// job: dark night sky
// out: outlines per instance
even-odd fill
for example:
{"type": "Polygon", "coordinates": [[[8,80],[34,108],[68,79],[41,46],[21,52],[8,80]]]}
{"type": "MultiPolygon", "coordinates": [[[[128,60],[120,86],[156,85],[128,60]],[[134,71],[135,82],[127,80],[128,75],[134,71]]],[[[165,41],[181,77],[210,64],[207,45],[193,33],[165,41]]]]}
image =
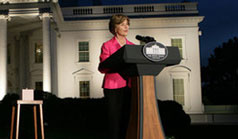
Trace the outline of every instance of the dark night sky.
{"type": "MultiPolygon", "coordinates": [[[[213,52],[214,48],[222,45],[223,42],[227,42],[230,39],[236,36],[238,37],[238,0],[186,0],[187,1],[198,2],[198,6],[199,12],[201,16],[205,16],[204,20],[199,25],[202,32],[202,36],[200,38],[200,42],[201,64],[203,65],[207,65],[208,61],[207,61],[210,56],[213,52]]],[[[81,6],[96,5],[94,4],[111,5],[132,4],[155,3],[162,3],[179,2],[186,1],[184,0],[59,0],[61,6],[74,6],[76,5],[81,6]]]]}
{"type": "Polygon", "coordinates": [[[238,37],[238,0],[198,0],[198,6],[200,14],[200,15],[205,16],[205,17],[202,23],[200,23],[200,28],[202,31],[202,35],[200,38],[201,58],[201,62],[202,66],[207,64],[207,60],[210,55],[213,51],[215,47],[221,46],[223,42],[227,42],[230,39],[236,36],[238,37]]]}

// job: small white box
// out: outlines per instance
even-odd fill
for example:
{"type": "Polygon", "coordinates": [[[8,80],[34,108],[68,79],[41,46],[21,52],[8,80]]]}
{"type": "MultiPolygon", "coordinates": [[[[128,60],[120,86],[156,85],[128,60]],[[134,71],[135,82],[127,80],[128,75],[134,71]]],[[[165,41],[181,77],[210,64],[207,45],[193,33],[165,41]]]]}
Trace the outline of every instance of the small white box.
{"type": "Polygon", "coordinates": [[[34,90],[32,89],[23,89],[22,92],[22,100],[29,100],[27,101],[31,100],[34,100],[34,90]]]}

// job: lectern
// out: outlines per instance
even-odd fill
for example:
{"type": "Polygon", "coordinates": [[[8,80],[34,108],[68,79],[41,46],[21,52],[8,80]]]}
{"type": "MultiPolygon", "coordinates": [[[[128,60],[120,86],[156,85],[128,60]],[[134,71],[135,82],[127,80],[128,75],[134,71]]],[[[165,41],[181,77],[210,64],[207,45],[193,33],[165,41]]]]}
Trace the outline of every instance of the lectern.
{"type": "Polygon", "coordinates": [[[130,76],[132,79],[132,90],[131,111],[130,116],[129,127],[127,131],[127,139],[165,139],[163,128],[161,122],[156,98],[155,83],[155,76],[159,74],[163,69],[164,67],[174,65],[180,63],[181,59],[178,48],[176,47],[168,47],[160,49],[154,48],[156,49],[150,48],[147,50],[147,54],[153,57],[153,54],[159,53],[155,56],[159,57],[159,54],[167,54],[161,60],[157,60],[153,61],[146,56],[144,46],[140,45],[125,45],[120,49],[99,65],[101,68],[105,68],[109,69],[113,72],[117,72],[124,76],[130,76]]]}

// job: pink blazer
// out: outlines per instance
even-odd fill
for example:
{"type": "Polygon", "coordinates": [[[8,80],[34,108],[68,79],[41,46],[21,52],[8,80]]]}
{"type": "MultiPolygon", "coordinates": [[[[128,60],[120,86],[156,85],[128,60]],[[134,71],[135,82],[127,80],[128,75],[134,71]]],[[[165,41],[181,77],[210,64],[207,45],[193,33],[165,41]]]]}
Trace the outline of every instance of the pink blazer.
{"type": "MultiPolygon", "coordinates": [[[[122,88],[128,86],[130,87],[130,79],[126,80],[118,73],[108,73],[108,69],[102,69],[98,68],[98,69],[101,73],[105,73],[105,74],[103,82],[102,88],[111,89],[115,89],[122,88]]],[[[104,43],[103,44],[101,48],[100,61],[100,63],[107,59],[109,57],[119,49],[121,48],[121,47],[116,38],[114,36],[112,39],[104,43]]],[[[127,40],[126,39],[126,44],[134,45],[133,43],[127,40]]]]}

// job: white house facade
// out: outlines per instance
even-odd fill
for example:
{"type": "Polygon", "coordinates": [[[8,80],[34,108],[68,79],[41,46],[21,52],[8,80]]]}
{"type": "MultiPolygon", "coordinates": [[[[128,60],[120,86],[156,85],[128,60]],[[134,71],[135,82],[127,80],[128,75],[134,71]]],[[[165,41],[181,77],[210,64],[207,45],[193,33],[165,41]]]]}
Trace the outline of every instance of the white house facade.
{"type": "Polygon", "coordinates": [[[108,20],[110,16],[116,13],[121,13],[130,17],[130,31],[127,39],[136,44],[141,44],[135,37],[137,35],[148,36],[152,36],[159,42],[169,47],[179,47],[182,60],[180,64],[165,68],[156,78],[156,88],[158,98],[162,100],[174,100],[183,105],[184,110],[188,113],[202,113],[204,108],[202,103],[201,88],[199,40],[200,31],[198,24],[202,21],[204,17],[199,15],[196,2],[174,3],[144,4],[130,5],[73,7],[61,7],[57,0],[53,1],[33,0],[15,0],[0,1],[0,85],[0,99],[2,99],[6,93],[16,93],[25,88],[41,89],[54,94],[62,98],[68,97],[85,98],[99,98],[103,97],[103,91],[101,87],[103,79],[103,75],[98,71],[99,57],[101,49],[101,45],[106,41],[112,38],[112,34],[108,30],[108,20]]]}

